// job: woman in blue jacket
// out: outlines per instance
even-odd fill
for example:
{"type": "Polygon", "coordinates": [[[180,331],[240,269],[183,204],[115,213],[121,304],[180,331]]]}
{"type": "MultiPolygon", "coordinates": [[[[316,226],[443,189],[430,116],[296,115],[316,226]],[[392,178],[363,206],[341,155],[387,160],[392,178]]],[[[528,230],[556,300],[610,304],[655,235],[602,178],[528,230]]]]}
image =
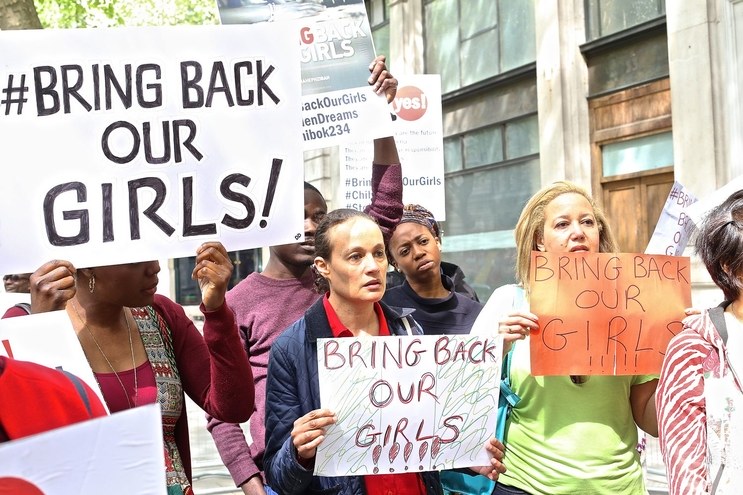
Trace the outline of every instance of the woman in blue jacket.
{"type": "MultiPolygon", "coordinates": [[[[422,333],[419,325],[406,313],[402,314],[380,302],[385,290],[385,278],[388,265],[382,233],[372,218],[358,211],[342,209],[329,213],[318,226],[315,236],[316,257],[314,263],[321,285],[327,285],[327,293],[278,338],[272,347],[268,366],[266,409],[266,448],[264,456],[264,467],[269,485],[283,495],[306,493],[336,493],[340,495],[376,495],[384,493],[430,495],[442,493],[437,472],[389,474],[369,476],[324,477],[312,475],[317,448],[324,439],[325,428],[337,422],[334,412],[320,407],[317,352],[317,339],[367,335],[376,336],[407,334],[406,325],[418,334],[422,333]]],[[[495,480],[506,469],[501,462],[504,447],[494,437],[486,447],[492,456],[491,465],[472,469],[495,480]]]]}

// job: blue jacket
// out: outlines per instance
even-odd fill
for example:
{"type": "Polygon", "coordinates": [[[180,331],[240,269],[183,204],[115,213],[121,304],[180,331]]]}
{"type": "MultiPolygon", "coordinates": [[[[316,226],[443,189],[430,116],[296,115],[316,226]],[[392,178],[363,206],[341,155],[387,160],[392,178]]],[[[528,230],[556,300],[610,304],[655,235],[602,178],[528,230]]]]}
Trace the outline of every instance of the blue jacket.
{"type": "MultiPolygon", "coordinates": [[[[333,338],[321,298],[308,309],[304,316],[282,333],[271,347],[266,388],[266,447],[264,455],[264,467],[268,485],[281,495],[309,494],[360,495],[366,494],[363,476],[331,477],[313,476],[313,469],[306,469],[299,464],[290,434],[295,420],[312,411],[321,408],[318,375],[317,338],[333,338]]],[[[398,310],[381,303],[391,335],[405,335],[407,332],[402,320],[407,319],[414,334],[423,334],[421,328],[409,315],[412,310],[398,310]]],[[[438,472],[426,472],[421,474],[429,495],[442,495],[438,472]]]]}

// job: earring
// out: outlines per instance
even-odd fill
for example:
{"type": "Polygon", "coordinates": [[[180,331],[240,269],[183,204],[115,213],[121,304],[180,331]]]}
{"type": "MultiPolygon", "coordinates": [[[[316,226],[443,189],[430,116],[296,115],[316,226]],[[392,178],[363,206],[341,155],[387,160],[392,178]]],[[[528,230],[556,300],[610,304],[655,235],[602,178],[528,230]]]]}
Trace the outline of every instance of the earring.
{"type": "Polygon", "coordinates": [[[94,293],[95,287],[95,277],[92,273],[91,276],[89,279],[89,291],[91,294],[94,293]]]}

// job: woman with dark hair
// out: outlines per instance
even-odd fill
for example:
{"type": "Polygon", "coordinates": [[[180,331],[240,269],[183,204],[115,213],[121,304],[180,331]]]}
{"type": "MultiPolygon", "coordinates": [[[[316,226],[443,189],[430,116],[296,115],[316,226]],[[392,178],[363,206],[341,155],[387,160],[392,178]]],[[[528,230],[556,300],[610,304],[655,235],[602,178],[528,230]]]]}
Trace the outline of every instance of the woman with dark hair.
{"type": "Polygon", "coordinates": [[[743,478],[743,350],[743,190],[735,193],[708,214],[699,229],[695,242],[696,251],[716,285],[722,289],[725,300],[721,305],[685,319],[684,329],[671,340],[665,356],[656,397],[661,448],[667,468],[670,495],[712,493],[721,494],[740,493],[740,486],[735,484],[743,478]]]}
{"type": "Polygon", "coordinates": [[[234,315],[224,298],[234,265],[220,242],[207,242],[198,247],[192,277],[198,282],[202,297],[200,310],[204,316],[203,337],[179,304],[157,293],[159,261],[148,261],[77,269],[68,262],[53,261],[47,263],[34,273],[38,281],[32,288],[34,310],[65,309],[111,413],[156,402],[161,406],[164,462],[169,495],[192,495],[189,434],[184,394],[188,395],[199,407],[223,421],[240,422],[248,419],[253,409],[254,385],[246,354],[241,347],[234,315]]]}
{"type": "MultiPolygon", "coordinates": [[[[282,331],[301,317],[307,309],[322,296],[315,291],[313,270],[316,227],[329,210],[325,199],[318,189],[305,182],[304,189],[304,238],[301,242],[269,247],[270,255],[262,273],[254,272],[227,293],[226,301],[234,311],[244,349],[248,354],[255,383],[255,408],[250,421],[250,436],[245,435],[240,425],[220,421],[209,417],[207,426],[223,461],[236,485],[247,495],[276,495],[265,482],[263,456],[265,445],[264,419],[266,375],[270,350],[275,340],[282,331]]],[[[402,170],[394,138],[390,136],[374,139],[371,181],[371,204],[364,210],[377,220],[386,236],[398,222],[402,212],[402,170]]],[[[398,82],[387,69],[384,55],[375,58],[369,67],[369,83],[380,97],[384,95],[389,103],[396,94],[398,82]]]]}
{"type": "MultiPolygon", "coordinates": [[[[388,264],[382,232],[370,216],[354,210],[343,209],[329,212],[318,226],[315,235],[315,253],[314,268],[328,291],[323,298],[311,306],[301,318],[280,335],[271,348],[268,370],[266,400],[266,444],[264,464],[268,484],[278,493],[289,495],[304,493],[335,493],[341,495],[378,495],[384,493],[427,495],[442,493],[437,472],[390,474],[364,476],[326,477],[312,475],[317,446],[324,440],[325,429],[336,422],[335,412],[321,408],[318,377],[317,338],[406,335],[408,326],[416,334],[422,334],[420,327],[410,316],[380,302],[385,289],[385,274],[388,264]]],[[[502,455],[500,443],[494,439],[486,445],[492,456],[491,466],[477,468],[478,472],[494,479],[505,469],[499,460],[502,455]]]]}
{"type": "Polygon", "coordinates": [[[442,272],[441,249],[441,235],[439,225],[429,210],[417,204],[409,204],[404,207],[402,218],[393,232],[388,244],[389,260],[398,271],[403,274],[405,279],[402,285],[387,289],[383,301],[390,305],[416,309],[414,316],[421,325],[425,334],[468,334],[482,308],[482,304],[458,292],[454,280],[442,272]]]}
{"type": "MultiPolygon", "coordinates": [[[[415,237],[417,242],[408,244],[409,248],[427,246],[438,248],[433,251],[433,255],[438,257],[437,265],[431,273],[441,273],[441,282],[451,287],[451,291],[462,295],[479,303],[479,298],[474,288],[469,285],[465,279],[465,275],[461,268],[455,264],[441,260],[442,231],[438,222],[430,211],[418,204],[409,204],[404,207],[403,217],[397,226],[406,222],[414,225],[403,226],[401,230],[406,232],[409,239],[410,230],[415,230],[415,224],[425,227],[435,242],[430,242],[419,235],[415,237]]],[[[413,275],[414,272],[409,269],[405,272],[405,267],[398,260],[388,244],[389,263],[396,269],[387,272],[387,291],[403,285],[408,278],[408,274],[413,275]]],[[[435,286],[439,283],[435,280],[430,280],[435,286]]],[[[410,253],[411,249],[406,249],[406,256],[410,253]]],[[[427,286],[429,277],[424,277],[427,286]]],[[[402,233],[396,237],[401,238],[402,233]]],[[[425,236],[424,232],[420,233],[425,236]]]]}
{"type": "MultiPolygon", "coordinates": [[[[465,293],[460,293],[456,282],[445,272],[441,258],[441,228],[431,212],[419,204],[409,204],[404,207],[402,217],[388,243],[388,257],[396,272],[403,274],[403,282],[399,285],[386,290],[383,301],[392,306],[415,309],[413,315],[427,335],[469,334],[471,329],[483,306],[465,290],[475,293],[464,281],[464,275],[457,265],[448,264],[459,274],[459,288],[465,293]]],[[[463,494],[482,492],[482,487],[492,486],[491,481],[452,470],[441,472],[440,478],[445,491],[463,494]]]]}

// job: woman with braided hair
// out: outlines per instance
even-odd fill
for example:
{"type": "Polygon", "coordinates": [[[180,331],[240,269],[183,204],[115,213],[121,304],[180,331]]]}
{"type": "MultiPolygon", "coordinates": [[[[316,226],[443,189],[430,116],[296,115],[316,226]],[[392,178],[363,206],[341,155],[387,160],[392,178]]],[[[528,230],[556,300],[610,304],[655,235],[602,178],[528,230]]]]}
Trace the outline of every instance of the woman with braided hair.
{"type": "MultiPolygon", "coordinates": [[[[416,204],[409,204],[404,207],[403,216],[393,233],[388,244],[388,255],[390,262],[405,278],[402,285],[387,289],[382,301],[393,306],[415,308],[414,317],[421,325],[425,334],[468,334],[482,307],[478,301],[457,290],[454,280],[442,270],[441,251],[441,231],[438,223],[428,209],[416,204]]],[[[460,285],[465,283],[461,280],[460,285]]]]}

